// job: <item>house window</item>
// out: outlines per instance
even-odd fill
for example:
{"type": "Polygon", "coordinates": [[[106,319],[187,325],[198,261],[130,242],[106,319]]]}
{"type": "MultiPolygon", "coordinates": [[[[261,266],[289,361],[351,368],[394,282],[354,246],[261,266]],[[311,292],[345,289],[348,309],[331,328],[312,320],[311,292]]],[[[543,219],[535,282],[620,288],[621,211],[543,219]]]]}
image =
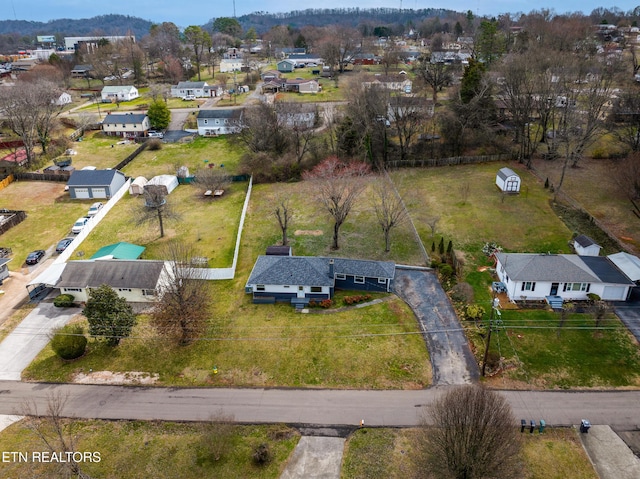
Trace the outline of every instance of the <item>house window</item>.
{"type": "Polygon", "coordinates": [[[288,285],[284,285],[283,287],[288,289],[289,288],[291,287],[288,285]]]}
{"type": "Polygon", "coordinates": [[[314,293],[321,293],[322,291],[322,287],[314,286],[311,287],[311,292],[314,293]]]}
{"type": "Polygon", "coordinates": [[[256,285],[256,291],[265,291],[265,285],[256,285]]]}
{"type": "Polygon", "coordinates": [[[346,280],[346,275],[344,274],[336,274],[335,277],[338,280],[346,280]]]}
{"type": "Polygon", "coordinates": [[[590,288],[590,283],[566,283],[563,288],[563,291],[576,291],[589,292],[590,288]]]}
{"type": "Polygon", "coordinates": [[[387,283],[387,279],[385,278],[378,278],[378,283],[381,284],[385,284],[387,283]]]}
{"type": "Polygon", "coordinates": [[[204,123],[205,125],[208,124],[208,120],[206,119],[204,119],[204,123]]]}
{"type": "Polygon", "coordinates": [[[523,282],[522,285],[521,290],[524,291],[535,291],[535,287],[536,283],[534,282],[523,282]]]}
{"type": "Polygon", "coordinates": [[[123,292],[130,292],[132,291],[131,288],[119,288],[118,291],[123,292]]]}
{"type": "Polygon", "coordinates": [[[64,288],[64,291],[67,292],[80,292],[83,291],[79,288],[64,288]]]}
{"type": "Polygon", "coordinates": [[[142,295],[145,296],[154,296],[156,295],[156,291],[152,289],[143,289],[142,291],[142,295]]]}
{"type": "Polygon", "coordinates": [[[354,283],[360,284],[364,284],[365,280],[364,276],[355,276],[354,279],[354,283]]]}
{"type": "Polygon", "coordinates": [[[298,286],[298,291],[304,291],[304,286],[298,286]]]}

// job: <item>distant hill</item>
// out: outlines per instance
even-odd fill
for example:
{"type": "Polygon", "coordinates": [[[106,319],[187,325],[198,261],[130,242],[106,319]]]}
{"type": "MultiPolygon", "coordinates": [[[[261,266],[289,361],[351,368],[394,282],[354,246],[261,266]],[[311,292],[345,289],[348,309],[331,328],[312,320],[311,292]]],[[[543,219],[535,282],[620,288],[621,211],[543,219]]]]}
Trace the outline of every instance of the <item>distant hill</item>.
{"type": "Polygon", "coordinates": [[[0,20],[0,34],[17,34],[21,36],[52,35],[71,36],[108,35],[124,35],[131,31],[139,39],[149,33],[152,22],[135,17],[111,14],[98,16],[87,19],[59,19],[46,22],[37,22],[17,20],[0,20]]]}

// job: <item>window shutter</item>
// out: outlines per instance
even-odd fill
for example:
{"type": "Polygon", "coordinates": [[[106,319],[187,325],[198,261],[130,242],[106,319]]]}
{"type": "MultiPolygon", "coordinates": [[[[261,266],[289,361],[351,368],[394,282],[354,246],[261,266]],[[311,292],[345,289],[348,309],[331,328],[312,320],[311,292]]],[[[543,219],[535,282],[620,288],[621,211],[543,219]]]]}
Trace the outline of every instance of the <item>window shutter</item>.
{"type": "Polygon", "coordinates": [[[590,283],[587,283],[586,293],[587,291],[587,294],[590,290],[590,283]]]}
{"type": "Polygon", "coordinates": [[[566,292],[567,288],[567,283],[564,283],[563,286],[563,292],[566,292]]]}
{"type": "Polygon", "coordinates": [[[525,287],[525,282],[522,282],[521,287],[521,291],[524,291],[525,287]]]}
{"type": "Polygon", "coordinates": [[[532,290],[532,292],[535,291],[535,287],[536,283],[534,282],[532,282],[531,292],[532,290]]]}

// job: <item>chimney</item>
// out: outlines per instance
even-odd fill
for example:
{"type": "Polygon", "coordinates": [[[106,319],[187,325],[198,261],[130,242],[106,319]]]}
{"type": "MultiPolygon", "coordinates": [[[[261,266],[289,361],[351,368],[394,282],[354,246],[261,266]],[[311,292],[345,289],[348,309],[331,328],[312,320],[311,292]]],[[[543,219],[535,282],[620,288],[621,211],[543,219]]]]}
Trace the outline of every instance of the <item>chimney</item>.
{"type": "Polygon", "coordinates": [[[330,278],[334,278],[334,259],[330,259],[329,262],[329,274],[330,278]]]}

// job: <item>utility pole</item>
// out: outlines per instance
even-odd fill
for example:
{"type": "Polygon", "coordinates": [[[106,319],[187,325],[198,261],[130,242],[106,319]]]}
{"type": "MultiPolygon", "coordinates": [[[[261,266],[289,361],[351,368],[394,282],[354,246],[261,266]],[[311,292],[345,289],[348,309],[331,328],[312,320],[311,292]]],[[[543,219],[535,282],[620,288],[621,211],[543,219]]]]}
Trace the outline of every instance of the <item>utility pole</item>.
{"type": "MultiPolygon", "coordinates": [[[[488,332],[483,361],[481,374],[483,377],[485,376],[486,366],[488,358],[488,355],[490,347],[491,335],[493,327],[494,311],[497,311],[497,307],[499,306],[499,301],[494,292],[494,295],[492,300],[491,309],[488,332]]],[[[500,315],[499,311],[497,315],[500,315]]]]}

